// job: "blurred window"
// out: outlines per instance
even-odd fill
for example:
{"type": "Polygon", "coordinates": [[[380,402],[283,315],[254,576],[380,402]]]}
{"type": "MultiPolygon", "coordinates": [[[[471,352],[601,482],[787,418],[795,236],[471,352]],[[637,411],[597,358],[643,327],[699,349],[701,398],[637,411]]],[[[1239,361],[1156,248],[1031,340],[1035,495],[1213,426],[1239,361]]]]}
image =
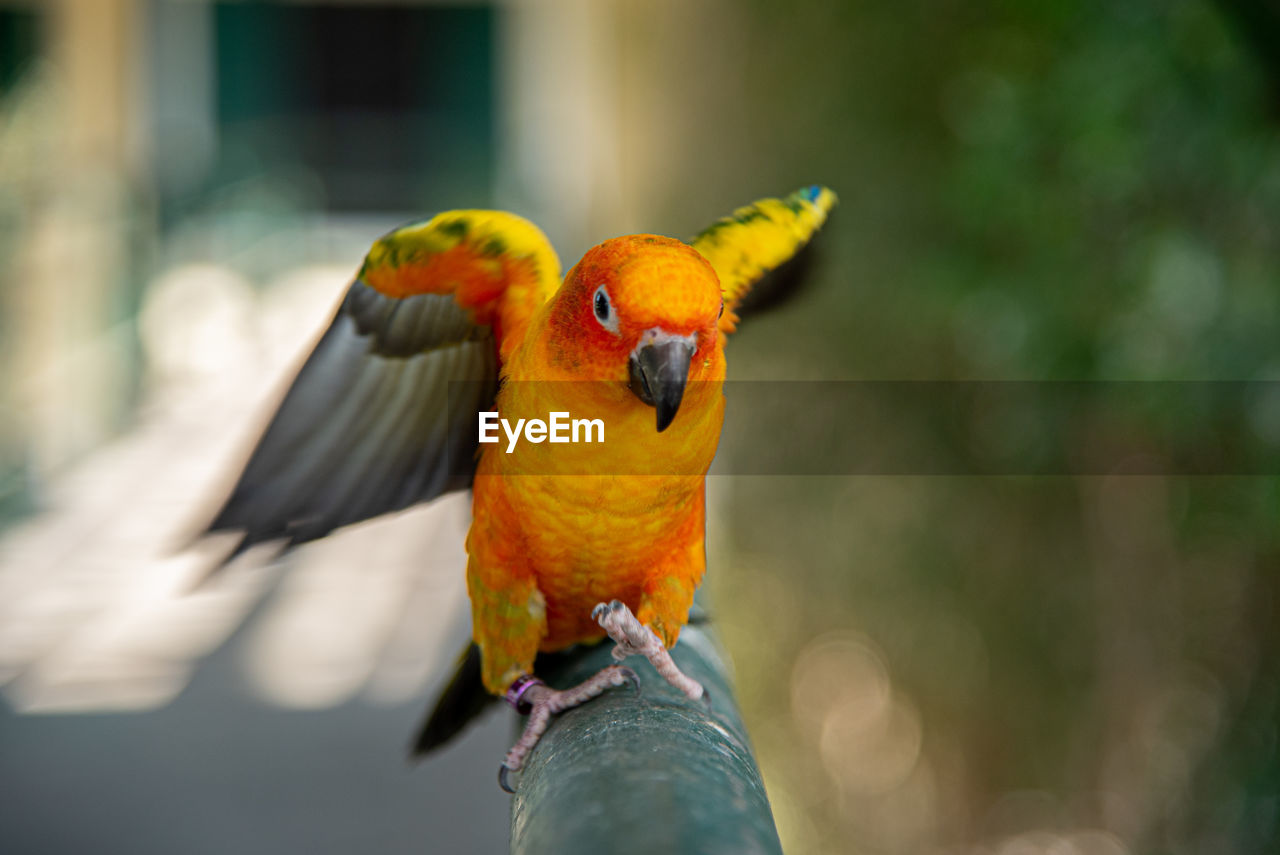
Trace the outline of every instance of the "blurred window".
{"type": "Polygon", "coordinates": [[[0,96],[7,94],[36,56],[40,43],[40,19],[36,10],[19,8],[0,8],[0,96]]]}
{"type": "Polygon", "coordinates": [[[323,206],[331,210],[433,210],[451,197],[474,198],[477,187],[488,189],[492,170],[494,93],[493,64],[494,14],[490,7],[441,8],[428,5],[314,4],[255,2],[219,2],[214,5],[213,31],[219,151],[216,184],[273,170],[310,170],[323,191],[323,206]]]}

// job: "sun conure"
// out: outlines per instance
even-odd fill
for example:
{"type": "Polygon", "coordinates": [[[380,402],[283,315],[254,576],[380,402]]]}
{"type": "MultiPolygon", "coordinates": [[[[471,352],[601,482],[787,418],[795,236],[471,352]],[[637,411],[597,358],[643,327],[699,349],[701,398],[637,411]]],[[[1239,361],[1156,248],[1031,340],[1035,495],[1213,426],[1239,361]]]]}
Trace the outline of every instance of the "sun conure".
{"type": "MultiPolygon", "coordinates": [[[[702,697],[702,687],[679,672],[666,650],[676,643],[705,570],[705,475],[717,449],[723,419],[726,335],[737,325],[735,310],[756,279],[792,257],[821,226],[836,200],[831,190],[812,185],[781,199],[764,199],[716,222],[688,243],[653,234],[610,239],[588,251],[561,282],[557,257],[541,231],[510,212],[457,210],[394,231],[375,242],[328,327],[280,404],[210,530],[243,531],[237,551],[274,539],[290,546],[323,536],[335,528],[472,486],[473,520],[466,543],[474,644],[468,662],[487,690],[531,714],[525,733],[505,758],[503,773],[520,768],[551,716],[635,675],[615,664],[576,688],[555,692],[532,676],[536,654],[612,636],[617,658],[641,653],[690,698],[702,697]],[[479,412],[495,411],[510,424],[559,412],[602,421],[603,443],[479,442],[479,412]]],[[[429,750],[457,729],[437,714],[418,742],[429,750]]]]}

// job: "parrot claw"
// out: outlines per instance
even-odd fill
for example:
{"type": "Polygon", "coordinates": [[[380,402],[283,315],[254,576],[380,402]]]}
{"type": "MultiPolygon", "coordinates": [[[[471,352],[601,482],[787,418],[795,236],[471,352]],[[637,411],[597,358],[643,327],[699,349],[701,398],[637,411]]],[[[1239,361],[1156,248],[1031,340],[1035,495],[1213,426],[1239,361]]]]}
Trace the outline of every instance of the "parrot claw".
{"type": "Polygon", "coordinates": [[[505,763],[499,767],[498,778],[499,784],[502,789],[509,794],[515,795],[516,790],[510,785],[509,775],[511,771],[505,763]]]}
{"type": "Polygon", "coordinates": [[[513,685],[519,684],[517,689],[519,708],[523,711],[527,704],[528,720],[520,738],[508,752],[499,770],[499,784],[508,794],[516,791],[511,787],[510,774],[521,771],[530,753],[549,726],[551,716],[577,706],[601,694],[606,690],[630,682],[639,689],[638,677],[632,669],[617,665],[609,665],[575,687],[563,690],[553,690],[538,680],[525,677],[518,679],[513,685]]]}
{"type": "MultiPolygon", "coordinates": [[[[510,775],[521,771],[527,758],[549,725],[551,716],[577,706],[609,689],[630,682],[639,694],[641,688],[638,676],[632,669],[621,665],[609,665],[575,687],[557,692],[528,674],[516,680],[508,691],[508,699],[522,714],[528,712],[528,721],[520,738],[508,753],[498,772],[499,785],[508,793],[515,793],[510,775]]],[[[633,655],[643,655],[667,681],[693,701],[701,701],[710,711],[711,701],[703,686],[679,670],[662,641],[652,629],[639,621],[625,604],[618,600],[595,605],[591,615],[616,643],[612,656],[619,661],[633,655]]]]}
{"type": "Polygon", "coordinates": [[[638,676],[635,671],[628,667],[622,666],[617,666],[620,670],[627,681],[633,688],[637,696],[641,696],[641,685],[638,676]]]}
{"type": "Polygon", "coordinates": [[[643,655],[667,681],[691,700],[701,700],[707,696],[701,684],[684,674],[673,661],[669,652],[652,628],[641,623],[624,603],[616,599],[606,603],[600,603],[592,610],[592,616],[616,643],[612,656],[619,661],[633,655],[643,655]]]}

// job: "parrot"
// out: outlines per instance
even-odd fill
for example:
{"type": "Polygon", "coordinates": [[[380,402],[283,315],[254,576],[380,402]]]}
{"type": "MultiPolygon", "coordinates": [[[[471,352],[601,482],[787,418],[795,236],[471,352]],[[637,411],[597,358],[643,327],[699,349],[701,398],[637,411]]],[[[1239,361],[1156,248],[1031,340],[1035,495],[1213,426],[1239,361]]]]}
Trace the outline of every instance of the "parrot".
{"type": "Polygon", "coordinates": [[[473,641],[417,743],[418,752],[433,749],[479,704],[463,690],[469,679],[529,717],[522,734],[503,759],[498,778],[506,790],[555,715],[637,678],[621,661],[638,654],[691,700],[705,699],[703,687],[680,671],[671,656],[705,571],[705,477],[718,448],[724,415],[725,346],[753,283],[794,256],[819,230],[837,201],[831,189],[814,184],[781,198],[764,198],[719,219],[688,242],[653,234],[619,236],[594,246],[561,278],[558,256],[541,230],[517,214],[493,210],[453,210],[394,230],[374,242],[329,323],[286,391],[206,533],[232,531],[241,536],[223,564],[255,544],[274,541],[286,549],[324,536],[334,529],[470,488],[473,518],[465,542],[473,641]],[[526,427],[523,442],[481,442],[478,415],[488,411],[517,426],[561,412],[600,420],[603,442],[540,443],[526,427]],[[576,687],[553,690],[534,674],[537,655],[612,638],[616,661],[576,687]]]}

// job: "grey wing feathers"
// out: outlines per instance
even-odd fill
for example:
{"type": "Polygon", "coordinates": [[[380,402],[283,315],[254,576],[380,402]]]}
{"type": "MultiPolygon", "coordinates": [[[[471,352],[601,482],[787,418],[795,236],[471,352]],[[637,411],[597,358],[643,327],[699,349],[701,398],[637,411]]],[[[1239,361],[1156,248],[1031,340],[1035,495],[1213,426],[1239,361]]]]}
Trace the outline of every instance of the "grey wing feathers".
{"type": "Polygon", "coordinates": [[[286,539],[289,546],[324,536],[337,527],[403,508],[470,485],[475,469],[476,412],[491,406],[497,385],[497,353],[490,328],[474,324],[449,295],[423,294],[401,299],[388,298],[356,279],[324,335],[305,362],[258,443],[230,497],[208,529],[244,531],[237,553],[259,542],[286,539]]]}

